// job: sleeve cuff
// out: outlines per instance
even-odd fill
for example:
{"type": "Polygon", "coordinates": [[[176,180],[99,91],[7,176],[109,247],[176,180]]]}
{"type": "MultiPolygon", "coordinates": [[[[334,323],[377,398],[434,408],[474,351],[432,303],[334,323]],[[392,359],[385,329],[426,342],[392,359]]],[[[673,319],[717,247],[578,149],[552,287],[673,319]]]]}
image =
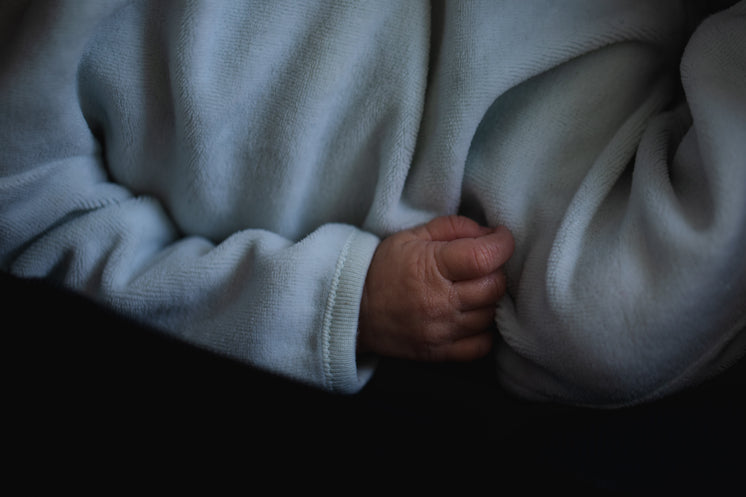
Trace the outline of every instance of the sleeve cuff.
{"type": "Polygon", "coordinates": [[[324,347],[324,372],[327,389],[337,393],[353,394],[361,390],[371,377],[375,369],[376,359],[372,358],[360,363],[356,356],[356,345],[360,303],[369,265],[380,240],[370,233],[354,230],[344,245],[336,266],[331,288],[326,306],[323,331],[324,347]]]}

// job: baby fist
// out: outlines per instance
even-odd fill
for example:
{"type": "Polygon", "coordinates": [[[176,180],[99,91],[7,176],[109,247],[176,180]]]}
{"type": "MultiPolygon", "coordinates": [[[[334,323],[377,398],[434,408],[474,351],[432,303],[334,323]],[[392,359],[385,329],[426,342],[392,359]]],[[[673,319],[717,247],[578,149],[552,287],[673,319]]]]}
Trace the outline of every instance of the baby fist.
{"type": "Polygon", "coordinates": [[[383,240],[373,256],[366,280],[361,303],[357,352],[371,352],[381,355],[408,359],[437,361],[478,359],[491,349],[493,336],[490,330],[496,303],[505,292],[505,279],[502,267],[512,254],[514,246],[513,238],[505,227],[486,228],[467,218],[459,216],[438,217],[424,225],[397,233],[383,240]]]}

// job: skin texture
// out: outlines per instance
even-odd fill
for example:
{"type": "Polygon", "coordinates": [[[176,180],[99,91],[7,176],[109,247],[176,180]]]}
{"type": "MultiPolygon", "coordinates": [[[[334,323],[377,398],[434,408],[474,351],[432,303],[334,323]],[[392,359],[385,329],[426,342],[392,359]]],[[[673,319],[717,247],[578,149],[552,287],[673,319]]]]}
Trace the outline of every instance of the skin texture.
{"type": "Polygon", "coordinates": [[[463,216],[447,216],[437,218],[424,225],[397,233],[383,240],[374,254],[367,276],[361,303],[357,353],[372,353],[384,356],[424,361],[467,361],[482,357],[490,351],[494,337],[492,327],[496,303],[503,295],[506,287],[503,266],[512,254],[514,247],[512,235],[505,227],[487,228],[463,216]]]}

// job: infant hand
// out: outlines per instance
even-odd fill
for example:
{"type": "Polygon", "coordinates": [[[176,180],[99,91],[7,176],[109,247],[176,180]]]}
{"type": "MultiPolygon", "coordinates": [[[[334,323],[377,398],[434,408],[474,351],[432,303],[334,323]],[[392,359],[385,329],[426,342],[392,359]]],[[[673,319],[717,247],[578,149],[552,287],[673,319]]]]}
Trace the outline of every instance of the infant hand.
{"type": "Polygon", "coordinates": [[[493,334],[490,329],[496,303],[505,292],[505,278],[502,267],[512,254],[514,246],[512,235],[505,227],[486,228],[467,218],[459,216],[438,217],[424,225],[397,233],[383,240],[375,252],[367,276],[361,303],[358,340],[358,353],[370,352],[385,356],[428,361],[471,360],[484,356],[492,347],[493,334]]]}

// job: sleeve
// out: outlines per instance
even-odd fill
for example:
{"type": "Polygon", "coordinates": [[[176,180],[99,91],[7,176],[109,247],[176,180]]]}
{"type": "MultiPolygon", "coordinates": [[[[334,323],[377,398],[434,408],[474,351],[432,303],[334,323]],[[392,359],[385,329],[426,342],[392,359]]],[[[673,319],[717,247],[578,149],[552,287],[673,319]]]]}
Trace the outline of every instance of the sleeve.
{"type": "Polygon", "coordinates": [[[331,391],[349,393],[359,390],[371,375],[372,365],[356,363],[355,347],[360,296],[370,260],[379,238],[345,224],[325,224],[300,240],[290,240],[266,230],[242,230],[218,242],[181,233],[160,201],[153,196],[137,195],[109,179],[100,141],[90,131],[80,110],[76,73],[80,58],[93,26],[120,6],[107,2],[82,2],[74,9],[57,9],[35,2],[8,2],[1,15],[3,52],[0,68],[0,126],[0,268],[21,277],[50,279],[84,294],[116,310],[146,322],[193,343],[287,377],[331,391]]]}
{"type": "MultiPolygon", "coordinates": [[[[557,224],[547,253],[541,260],[523,256],[521,274],[513,271],[514,285],[511,297],[500,303],[497,320],[507,345],[500,351],[499,362],[505,383],[527,397],[598,406],[620,406],[658,398],[699,382],[731,365],[743,355],[746,341],[746,3],[742,2],[703,21],[688,41],[679,68],[686,102],[670,111],[663,106],[644,110],[649,118],[630,117],[598,157],[577,188],[557,224]]],[[[562,179],[555,175],[554,190],[562,179]]]]}

